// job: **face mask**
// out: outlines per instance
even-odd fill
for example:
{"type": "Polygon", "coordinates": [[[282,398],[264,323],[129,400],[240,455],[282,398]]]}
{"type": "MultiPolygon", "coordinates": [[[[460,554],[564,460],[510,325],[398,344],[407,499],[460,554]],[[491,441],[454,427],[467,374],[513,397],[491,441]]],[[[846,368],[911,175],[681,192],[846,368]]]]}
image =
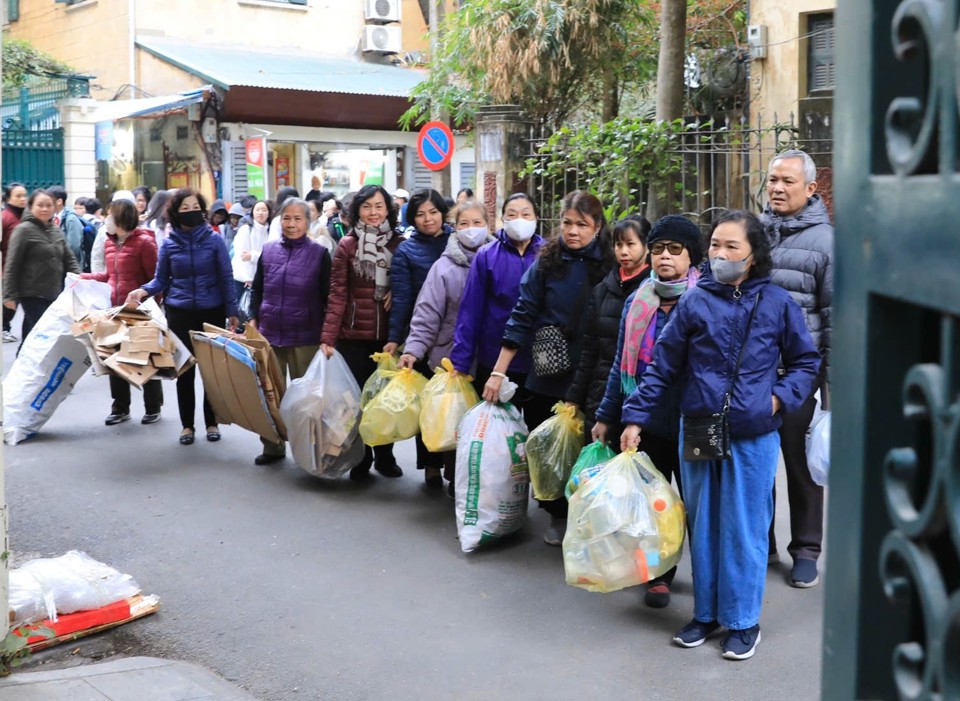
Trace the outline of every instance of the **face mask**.
{"type": "Polygon", "coordinates": [[[530,220],[519,218],[504,222],[504,229],[509,238],[518,242],[523,242],[532,238],[535,233],[537,224],[536,220],[530,220]]]}
{"type": "Polygon", "coordinates": [[[748,257],[739,261],[731,261],[718,258],[714,258],[710,259],[710,266],[712,274],[717,281],[723,284],[730,284],[741,278],[746,273],[748,257]]]}
{"type": "Polygon", "coordinates": [[[107,234],[116,235],[116,225],[112,215],[108,215],[104,222],[105,230],[107,234]]]}
{"type": "Polygon", "coordinates": [[[679,280],[669,281],[661,281],[655,272],[651,272],[651,276],[656,294],[663,299],[674,299],[679,297],[687,290],[688,280],[686,277],[679,280]]]}
{"type": "Polygon", "coordinates": [[[487,240],[489,233],[487,227],[471,227],[456,231],[457,238],[463,246],[469,249],[474,249],[478,248],[487,240]]]}
{"type": "Polygon", "coordinates": [[[180,212],[179,215],[180,222],[185,230],[192,230],[202,225],[205,221],[204,215],[201,210],[193,210],[185,212],[180,212]]]}

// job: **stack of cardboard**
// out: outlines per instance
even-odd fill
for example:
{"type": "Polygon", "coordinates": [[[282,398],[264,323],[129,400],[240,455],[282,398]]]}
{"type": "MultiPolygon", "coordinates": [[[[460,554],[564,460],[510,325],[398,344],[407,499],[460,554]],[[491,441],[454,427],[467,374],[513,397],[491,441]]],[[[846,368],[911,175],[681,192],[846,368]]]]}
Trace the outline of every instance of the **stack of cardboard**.
{"type": "Polygon", "coordinates": [[[287,440],[287,431],[280,414],[280,405],[285,389],[285,379],[280,373],[279,366],[271,346],[262,335],[248,325],[244,337],[205,323],[203,332],[193,331],[191,337],[206,396],[214,410],[219,423],[238,425],[272,442],[287,440]]]}
{"type": "Polygon", "coordinates": [[[146,311],[118,307],[89,313],[71,326],[73,334],[85,347],[96,375],[113,374],[140,388],[153,378],[175,379],[195,364],[194,358],[179,339],[146,311]]]}

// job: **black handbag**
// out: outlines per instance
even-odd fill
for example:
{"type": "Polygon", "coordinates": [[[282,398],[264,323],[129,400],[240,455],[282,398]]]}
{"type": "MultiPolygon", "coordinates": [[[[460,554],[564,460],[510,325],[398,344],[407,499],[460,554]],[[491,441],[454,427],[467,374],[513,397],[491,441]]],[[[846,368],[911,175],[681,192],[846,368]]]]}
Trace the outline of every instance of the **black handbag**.
{"type": "Polygon", "coordinates": [[[760,302],[761,295],[759,293],[750,314],[735,369],[729,384],[721,411],[708,417],[683,417],[683,460],[688,462],[723,460],[731,457],[728,419],[729,415],[731,398],[741,365],[755,314],[760,302]]]}
{"type": "Polygon", "coordinates": [[[548,377],[565,374],[571,370],[572,364],[570,356],[568,339],[562,327],[552,325],[539,328],[535,333],[532,350],[534,369],[538,377],[548,377]]]}

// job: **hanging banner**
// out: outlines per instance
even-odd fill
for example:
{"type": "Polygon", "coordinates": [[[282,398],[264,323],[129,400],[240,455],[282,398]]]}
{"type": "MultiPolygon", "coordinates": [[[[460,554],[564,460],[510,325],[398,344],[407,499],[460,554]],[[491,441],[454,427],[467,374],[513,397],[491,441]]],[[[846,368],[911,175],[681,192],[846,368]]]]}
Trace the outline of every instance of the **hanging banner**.
{"type": "Polygon", "coordinates": [[[247,189],[249,194],[259,199],[267,199],[265,167],[266,151],[266,139],[262,137],[246,139],[245,143],[247,178],[247,189]]]}
{"type": "Polygon", "coordinates": [[[277,190],[290,185],[290,172],[289,159],[285,157],[275,157],[275,177],[277,190]]]}
{"type": "Polygon", "coordinates": [[[114,124],[112,121],[96,122],[95,129],[95,157],[97,161],[110,161],[112,157],[112,152],[114,140],[114,124]]]}

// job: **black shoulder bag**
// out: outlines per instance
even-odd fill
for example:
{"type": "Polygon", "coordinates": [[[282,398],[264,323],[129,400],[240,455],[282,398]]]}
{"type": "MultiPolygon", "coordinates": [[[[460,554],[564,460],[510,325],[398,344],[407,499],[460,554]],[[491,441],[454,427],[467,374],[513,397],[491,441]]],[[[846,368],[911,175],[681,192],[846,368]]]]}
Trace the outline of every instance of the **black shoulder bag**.
{"type": "Polygon", "coordinates": [[[683,460],[688,462],[723,460],[731,457],[728,419],[730,409],[731,399],[744,355],[754,317],[762,295],[758,294],[756,302],[751,310],[735,369],[727,390],[722,410],[709,417],[683,417],[683,460]]]}
{"type": "Polygon", "coordinates": [[[538,377],[551,377],[568,373],[574,370],[569,348],[570,342],[581,322],[581,318],[594,285],[590,284],[589,268],[584,282],[585,290],[582,291],[565,328],[555,325],[543,326],[535,331],[532,349],[534,370],[538,377]]]}

